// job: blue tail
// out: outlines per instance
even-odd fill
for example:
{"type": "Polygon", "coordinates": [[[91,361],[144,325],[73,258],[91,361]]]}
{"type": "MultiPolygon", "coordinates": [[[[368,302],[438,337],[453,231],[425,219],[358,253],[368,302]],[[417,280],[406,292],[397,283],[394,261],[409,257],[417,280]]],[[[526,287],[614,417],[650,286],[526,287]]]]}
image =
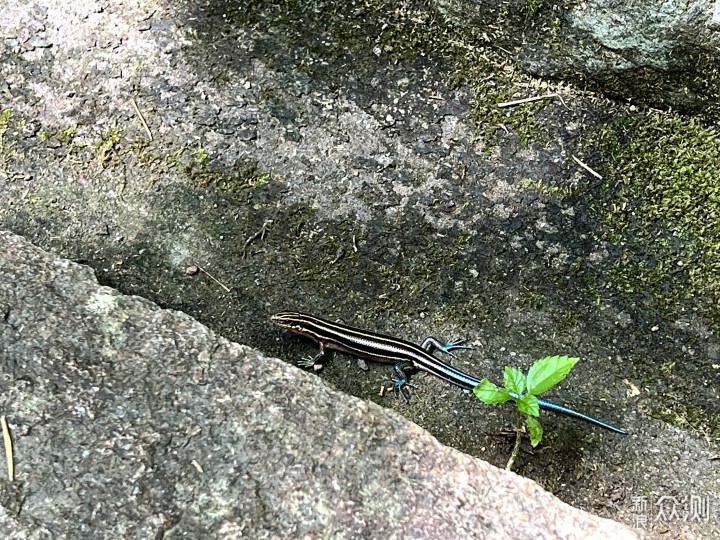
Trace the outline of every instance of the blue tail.
{"type": "Polygon", "coordinates": [[[551,411],[571,417],[579,419],[619,434],[625,435],[627,432],[621,429],[608,424],[594,418],[573,410],[544,400],[538,399],[538,404],[541,409],[551,411]]]}
{"type": "MultiPolygon", "coordinates": [[[[599,420],[584,414],[565,407],[548,401],[543,400],[538,398],[538,404],[540,409],[547,410],[585,421],[592,424],[622,435],[627,435],[626,431],[603,422],[599,420]]],[[[512,392],[510,394],[514,400],[520,399],[519,395],[512,392]]]]}

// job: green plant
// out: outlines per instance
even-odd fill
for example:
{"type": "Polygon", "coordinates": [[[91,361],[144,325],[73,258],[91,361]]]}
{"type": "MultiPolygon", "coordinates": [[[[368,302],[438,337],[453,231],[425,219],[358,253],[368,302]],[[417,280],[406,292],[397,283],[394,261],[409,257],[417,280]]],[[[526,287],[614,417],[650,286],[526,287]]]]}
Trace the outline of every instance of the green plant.
{"type": "Polygon", "coordinates": [[[527,426],[532,446],[537,446],[542,439],[543,431],[541,424],[537,419],[539,412],[538,396],[562,381],[579,359],[566,356],[549,356],[536,361],[528,371],[527,376],[517,369],[506,366],[504,370],[504,386],[498,386],[486,379],[482,380],[474,389],[474,394],[482,401],[487,404],[503,403],[511,400],[515,402],[517,411],[516,434],[516,439],[514,448],[505,469],[510,471],[519,451],[524,425],[527,426]]]}

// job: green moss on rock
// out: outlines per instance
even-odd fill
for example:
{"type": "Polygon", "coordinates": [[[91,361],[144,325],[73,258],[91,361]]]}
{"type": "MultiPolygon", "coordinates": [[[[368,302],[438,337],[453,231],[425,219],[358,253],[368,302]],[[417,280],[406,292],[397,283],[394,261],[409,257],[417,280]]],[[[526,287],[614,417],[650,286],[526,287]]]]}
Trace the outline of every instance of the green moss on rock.
{"type": "Polygon", "coordinates": [[[595,199],[595,207],[601,219],[606,239],[623,246],[623,252],[610,270],[614,287],[626,292],[651,294],[660,306],[672,312],[682,311],[684,304],[700,310],[711,319],[716,330],[720,328],[720,133],[715,125],[703,123],[700,119],[671,114],[654,113],[643,116],[618,116],[596,139],[603,152],[607,169],[600,196],[595,199]]]}

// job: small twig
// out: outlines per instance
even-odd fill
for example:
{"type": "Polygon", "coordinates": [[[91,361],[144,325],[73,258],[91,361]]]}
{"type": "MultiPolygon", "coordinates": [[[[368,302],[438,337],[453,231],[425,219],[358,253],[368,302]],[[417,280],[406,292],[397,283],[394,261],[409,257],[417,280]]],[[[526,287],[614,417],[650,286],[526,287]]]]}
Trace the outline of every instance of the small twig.
{"type": "Polygon", "coordinates": [[[517,416],[516,431],[516,438],[514,447],[510,457],[506,465],[505,470],[511,471],[513,465],[515,460],[519,454],[520,446],[522,438],[522,422],[523,418],[522,413],[519,409],[515,411],[517,416]]]}
{"type": "Polygon", "coordinates": [[[340,259],[344,257],[345,253],[343,249],[339,248],[336,253],[335,258],[329,263],[329,267],[337,263],[340,259]]]}
{"type": "Polygon", "coordinates": [[[12,443],[6,418],[4,415],[0,417],[0,423],[2,426],[3,436],[8,472],[8,478],[10,482],[14,482],[14,463],[12,443]]]}
{"type": "Polygon", "coordinates": [[[251,243],[258,239],[258,238],[262,241],[269,227],[273,222],[273,220],[266,220],[261,227],[261,229],[249,237],[245,242],[243,249],[243,257],[245,256],[247,249],[251,243]]]}
{"type": "Polygon", "coordinates": [[[575,162],[587,171],[592,175],[599,179],[601,179],[604,177],[595,171],[586,164],[579,159],[573,155],[572,158],[575,162]]]}
{"type": "Polygon", "coordinates": [[[200,271],[204,273],[214,281],[220,286],[227,292],[230,293],[231,291],[232,290],[222,283],[216,278],[199,265],[195,264],[195,265],[200,271]]]}
{"type": "MultiPolygon", "coordinates": [[[[501,108],[511,107],[518,105],[556,97],[561,97],[556,93],[552,93],[539,96],[535,96],[508,102],[503,102],[496,105],[501,108]]],[[[564,101],[562,105],[565,105],[564,101]]]]}
{"type": "Polygon", "coordinates": [[[568,107],[561,95],[557,94],[556,95],[561,102],[564,107],[569,110],[570,110],[570,107],[568,107]]]}
{"type": "Polygon", "coordinates": [[[151,142],[154,139],[148,125],[145,120],[134,98],[131,97],[131,102],[151,142]]]}

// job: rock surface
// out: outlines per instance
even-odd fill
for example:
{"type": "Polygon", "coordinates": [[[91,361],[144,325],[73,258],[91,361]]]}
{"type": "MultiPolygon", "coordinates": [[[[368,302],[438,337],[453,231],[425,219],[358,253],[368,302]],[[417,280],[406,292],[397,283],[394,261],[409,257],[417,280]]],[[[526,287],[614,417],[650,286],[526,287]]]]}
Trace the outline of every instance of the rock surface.
{"type": "Polygon", "coordinates": [[[492,38],[516,49],[520,65],[532,75],[587,81],[612,94],[641,103],[684,108],[717,107],[718,83],[720,79],[717,51],[720,44],[720,10],[716,2],[620,2],[616,0],[592,0],[584,2],[529,2],[522,0],[501,3],[478,0],[434,0],[435,6],[457,24],[467,25],[468,21],[490,33],[509,25],[515,29],[492,38]]]}
{"type": "MultiPolygon", "coordinates": [[[[411,54],[425,30],[434,34],[427,46],[447,40],[447,28],[426,12],[405,12],[406,3],[356,1],[352,10],[337,2],[252,2],[84,0],[28,0],[8,3],[0,17],[0,225],[65,258],[91,265],[102,284],[187,313],[220,335],[289,361],[316,352],[311,344],[268,330],[268,315],[281,309],[297,308],[411,339],[467,337],[476,347],[457,358],[459,368],[498,380],[507,362],[524,368],[545,353],[581,355],[583,365],[548,397],[622,426],[632,434],[623,438],[558,416],[544,416],[545,437],[538,452],[520,454],[515,469],[574,507],[676,537],[720,538],[718,453],[717,432],[717,362],[710,359],[718,340],[694,315],[694,298],[680,321],[665,321],[649,306],[604,287],[621,248],[599,236],[594,224],[602,217],[585,203],[601,188],[572,158],[576,156],[598,170],[612,157],[586,154],[587,135],[608,120],[609,102],[587,98],[572,89],[501,75],[512,66],[490,66],[477,77],[502,91],[477,94],[465,85],[450,85],[450,70],[434,55],[411,54]],[[525,113],[497,114],[497,103],[547,91],[563,95],[525,113]],[[480,103],[487,105],[482,124],[493,128],[478,135],[474,109],[480,103]],[[691,512],[691,500],[707,503],[705,516],[691,512]],[[204,269],[191,276],[185,271],[196,264],[204,269]]],[[[427,429],[443,443],[502,467],[513,443],[502,435],[513,418],[507,409],[482,407],[474,398],[431,377],[420,379],[411,406],[377,392],[390,377],[384,365],[355,370],[354,359],[339,354],[323,371],[324,383],[396,411],[427,429]]]]}
{"type": "Polygon", "coordinates": [[[221,338],[183,313],[163,310],[143,298],[127,296],[98,285],[91,269],[56,257],[11,234],[0,231],[0,408],[11,426],[16,470],[16,481],[0,480],[0,531],[5,538],[77,537],[90,535],[95,538],[182,536],[198,538],[378,537],[477,538],[637,538],[632,529],[567,506],[530,481],[443,446],[421,428],[377,406],[327,389],[320,379],[249,348],[221,338]]]}

